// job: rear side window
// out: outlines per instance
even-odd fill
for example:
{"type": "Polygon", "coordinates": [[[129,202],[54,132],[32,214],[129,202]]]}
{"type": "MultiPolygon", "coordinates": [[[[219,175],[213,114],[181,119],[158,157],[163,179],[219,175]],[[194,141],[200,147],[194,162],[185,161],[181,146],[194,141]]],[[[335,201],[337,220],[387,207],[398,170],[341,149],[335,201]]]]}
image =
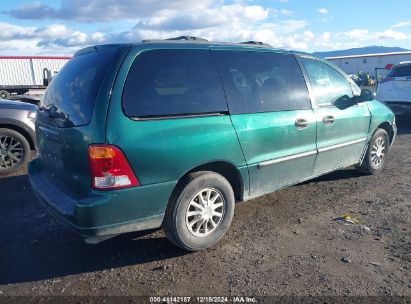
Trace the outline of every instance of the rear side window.
{"type": "Polygon", "coordinates": [[[214,51],[213,54],[217,61],[226,91],[228,103],[230,108],[230,113],[234,114],[281,111],[291,110],[310,109],[311,105],[306,84],[301,71],[297,62],[293,55],[285,54],[244,51],[214,51]]]}
{"type": "Polygon", "coordinates": [[[403,66],[400,66],[396,67],[391,71],[387,77],[406,77],[411,76],[411,65],[407,65],[403,66]]]}
{"type": "Polygon", "coordinates": [[[223,112],[227,111],[227,105],[221,81],[214,63],[208,50],[154,50],[144,52],[136,58],[130,69],[123,92],[123,107],[126,114],[131,117],[143,117],[172,116],[223,112]]]}
{"type": "Polygon", "coordinates": [[[353,93],[351,85],[347,79],[335,69],[329,65],[319,60],[301,57],[303,63],[308,74],[313,89],[313,93],[317,105],[321,106],[334,105],[339,102],[344,102],[353,97],[353,93]]]}
{"type": "Polygon", "coordinates": [[[115,51],[102,51],[98,52],[91,52],[73,57],[52,80],[46,91],[42,101],[43,106],[56,112],[52,120],[48,116],[43,119],[39,118],[45,122],[61,127],[70,127],[88,124],[90,121],[94,104],[99,87],[102,80],[115,55],[115,51]]]}

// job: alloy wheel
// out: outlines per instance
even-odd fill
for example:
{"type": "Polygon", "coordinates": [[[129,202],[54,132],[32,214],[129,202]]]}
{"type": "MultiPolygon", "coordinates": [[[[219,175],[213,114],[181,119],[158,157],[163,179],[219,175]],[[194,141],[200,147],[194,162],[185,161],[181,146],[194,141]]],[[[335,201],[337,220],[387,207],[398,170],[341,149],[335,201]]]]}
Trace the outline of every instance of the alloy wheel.
{"type": "Polygon", "coordinates": [[[24,154],[24,149],[22,143],[14,137],[7,135],[0,135],[0,168],[4,169],[8,169],[17,166],[23,160],[24,154]]]}
{"type": "Polygon", "coordinates": [[[386,154],[386,142],[385,137],[381,136],[377,138],[376,139],[372,147],[371,154],[371,161],[373,166],[376,167],[380,166],[383,161],[386,154]]]}
{"type": "Polygon", "coordinates": [[[224,209],[225,201],[223,196],[217,189],[211,188],[205,188],[197,193],[188,205],[186,212],[186,225],[191,234],[197,237],[204,237],[208,236],[215,231],[221,222],[224,216],[224,209]]]}

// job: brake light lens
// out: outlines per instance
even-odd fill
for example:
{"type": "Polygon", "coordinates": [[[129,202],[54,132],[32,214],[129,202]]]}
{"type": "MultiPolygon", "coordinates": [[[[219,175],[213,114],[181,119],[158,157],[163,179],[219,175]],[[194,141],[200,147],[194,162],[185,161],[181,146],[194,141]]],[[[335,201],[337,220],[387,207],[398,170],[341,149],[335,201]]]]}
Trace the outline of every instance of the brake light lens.
{"type": "Polygon", "coordinates": [[[92,181],[92,187],[101,190],[109,190],[125,188],[139,186],[140,184],[123,153],[118,147],[111,145],[90,145],[88,148],[88,155],[92,181]]]}
{"type": "Polygon", "coordinates": [[[383,83],[395,80],[395,78],[391,77],[387,77],[383,79],[383,81],[382,79],[380,83],[382,84],[383,83]]]}

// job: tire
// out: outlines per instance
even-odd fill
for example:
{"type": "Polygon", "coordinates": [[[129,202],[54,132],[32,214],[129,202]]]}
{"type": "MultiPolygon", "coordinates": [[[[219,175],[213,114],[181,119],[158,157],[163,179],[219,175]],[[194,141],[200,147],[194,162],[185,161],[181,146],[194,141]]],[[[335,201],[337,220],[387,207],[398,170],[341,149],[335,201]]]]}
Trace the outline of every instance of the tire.
{"type": "Polygon", "coordinates": [[[373,175],[378,173],[382,170],[389,151],[389,137],[386,131],[383,129],[378,128],[374,133],[370,141],[368,146],[367,151],[361,164],[356,166],[357,170],[363,173],[373,175]]]}
{"type": "Polygon", "coordinates": [[[9,129],[4,128],[0,128],[0,175],[8,174],[16,171],[28,162],[30,155],[30,146],[26,138],[21,134],[16,131],[9,129]],[[14,158],[10,156],[13,154],[14,158]]]}
{"type": "Polygon", "coordinates": [[[10,97],[10,93],[8,91],[4,90],[0,90],[0,99],[9,99],[10,97]]]}
{"type": "Polygon", "coordinates": [[[227,231],[231,223],[233,217],[235,205],[235,199],[233,190],[229,182],[221,175],[214,172],[206,171],[189,174],[176,188],[173,192],[168,205],[163,223],[163,229],[166,235],[172,243],[179,247],[189,251],[196,251],[208,248],[217,243],[224,235],[227,231]],[[210,205],[203,204],[206,200],[210,205]]]}

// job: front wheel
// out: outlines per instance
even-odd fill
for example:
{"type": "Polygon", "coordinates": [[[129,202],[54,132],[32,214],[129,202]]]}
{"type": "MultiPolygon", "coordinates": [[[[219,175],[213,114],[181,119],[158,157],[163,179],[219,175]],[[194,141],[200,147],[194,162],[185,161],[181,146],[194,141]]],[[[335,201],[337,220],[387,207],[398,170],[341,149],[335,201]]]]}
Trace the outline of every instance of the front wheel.
{"type": "Polygon", "coordinates": [[[230,184],[222,175],[213,172],[203,171],[191,174],[176,188],[168,206],[163,224],[163,228],[168,238],[177,246],[190,251],[196,251],[210,247],[219,241],[224,235],[230,226],[234,212],[235,200],[233,190],[230,184]]]}
{"type": "Polygon", "coordinates": [[[376,174],[382,170],[388,154],[389,146],[389,137],[386,131],[383,129],[378,128],[374,133],[371,139],[366,153],[362,163],[356,166],[357,170],[363,173],[370,174],[376,174]]]}

